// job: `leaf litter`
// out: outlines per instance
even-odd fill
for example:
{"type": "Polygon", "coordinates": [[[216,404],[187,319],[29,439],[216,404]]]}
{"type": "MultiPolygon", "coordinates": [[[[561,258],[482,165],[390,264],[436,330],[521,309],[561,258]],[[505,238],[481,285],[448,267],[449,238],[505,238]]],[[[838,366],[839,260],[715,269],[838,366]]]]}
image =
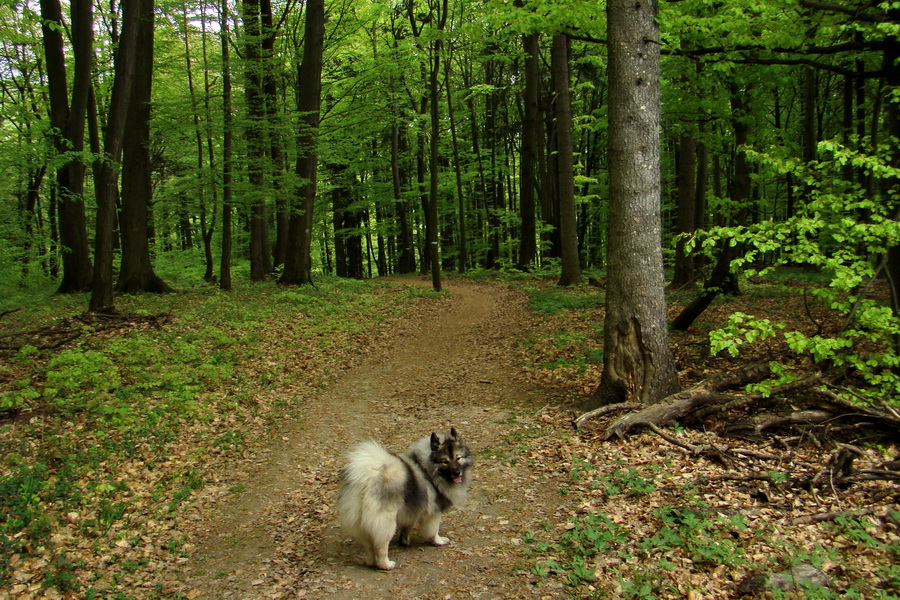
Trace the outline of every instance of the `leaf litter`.
{"type": "MultiPolygon", "coordinates": [[[[447,296],[424,297],[372,330],[287,348],[273,340],[247,366],[249,372],[275,372],[252,396],[256,409],[225,412],[167,444],[165,459],[147,463],[138,458],[98,465],[114,490],[98,489],[97,476],[80,483],[99,505],[117,488],[131,497],[124,515],[110,514],[108,530],[85,535],[84,513],[68,511],[50,535],[47,546],[11,556],[9,585],[0,590],[0,598],[538,598],[584,597],[735,598],[753,573],[774,572],[808,560],[828,576],[831,593],[868,588],[871,598],[896,596],[897,578],[884,568],[898,559],[897,482],[861,481],[845,489],[791,484],[813,479],[824,470],[834,444],[800,428],[755,440],[721,438],[714,432],[678,427],[671,433],[687,444],[753,450],[757,455],[724,462],[698,457],[648,431],[617,442],[602,442],[603,420],[576,432],[571,418],[599,381],[599,366],[586,356],[599,346],[600,307],[538,316],[527,310],[525,294],[505,287],[454,280],[447,296]],[[454,540],[446,549],[415,546],[395,551],[402,568],[389,574],[361,567],[357,551],[335,526],[334,497],[342,454],[354,440],[376,436],[398,451],[418,436],[453,424],[479,451],[471,503],[447,515],[445,532],[454,540]],[[55,584],[46,577],[55,559],[71,562],[78,580],[70,585],[55,584]],[[240,431],[242,439],[212,446],[202,441],[240,431]]],[[[703,330],[674,339],[683,385],[727,367],[727,359],[703,355],[703,330]]],[[[898,455],[896,446],[868,445],[854,461],[858,468],[876,467],[898,455]]],[[[7,443],[15,428],[2,433],[7,443]]]]}

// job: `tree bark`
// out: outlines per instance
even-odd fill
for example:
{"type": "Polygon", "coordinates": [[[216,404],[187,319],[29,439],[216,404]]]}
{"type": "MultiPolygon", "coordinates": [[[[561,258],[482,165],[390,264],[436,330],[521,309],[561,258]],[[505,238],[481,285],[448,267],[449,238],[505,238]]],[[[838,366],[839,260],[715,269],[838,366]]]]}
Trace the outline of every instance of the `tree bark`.
{"type": "Polygon", "coordinates": [[[154,0],[140,0],[141,10],[137,43],[141,50],[135,54],[135,73],[130,92],[125,128],[130,133],[123,139],[123,151],[121,209],[121,263],[116,289],[120,292],[168,292],[172,289],[154,272],[150,255],[149,230],[152,196],[150,149],[151,90],[153,73],[154,0]]]}
{"type": "Polygon", "coordinates": [[[572,132],[573,126],[569,87],[568,48],[568,40],[566,35],[558,34],[553,37],[551,57],[551,67],[554,82],[557,132],[558,186],[558,199],[560,223],[560,237],[562,270],[558,285],[573,285],[580,282],[581,275],[575,206],[574,167],[572,132]]]}
{"type": "Polygon", "coordinates": [[[659,36],[656,3],[632,3],[625,0],[610,0],[607,7],[608,22],[609,82],[609,128],[608,151],[610,173],[608,243],[608,267],[604,345],[604,366],[600,383],[590,401],[595,406],[634,400],[649,405],[679,390],[674,360],[668,339],[661,240],[660,174],[659,36]]]}
{"type": "Polygon", "coordinates": [[[248,181],[256,196],[250,207],[250,255],[251,281],[261,281],[272,272],[272,260],[268,232],[268,221],[265,190],[266,156],[265,128],[266,116],[262,79],[265,66],[261,48],[262,34],[260,16],[260,0],[242,0],[242,22],[244,26],[245,96],[248,118],[245,134],[248,150],[248,181]]]}
{"type": "MultiPolygon", "coordinates": [[[[696,142],[692,134],[684,133],[679,137],[678,150],[676,159],[677,207],[677,233],[685,235],[694,233],[696,209],[695,205],[696,199],[695,185],[696,181],[696,142]]],[[[685,286],[695,278],[692,257],[685,252],[686,238],[680,238],[676,244],[674,271],[671,286],[675,288],[685,286]]]]}
{"type": "Polygon", "coordinates": [[[324,0],[307,0],[303,56],[298,75],[298,110],[301,116],[301,121],[297,139],[299,152],[296,163],[296,174],[301,181],[290,218],[288,252],[285,258],[285,266],[280,282],[284,284],[299,285],[311,283],[311,254],[312,230],[317,178],[317,132],[320,118],[321,90],[321,76],[323,56],[325,15],[324,0]]]}
{"type": "Polygon", "coordinates": [[[525,53],[523,102],[524,106],[522,129],[522,153],[520,171],[520,211],[522,218],[519,249],[518,268],[525,271],[533,266],[537,256],[536,235],[537,148],[542,139],[539,106],[540,73],[539,58],[539,34],[522,35],[522,42],[525,53]]]}
{"type": "MultiPolygon", "coordinates": [[[[89,0],[74,0],[70,3],[74,65],[71,105],[69,101],[64,49],[62,12],[59,0],[41,0],[42,31],[50,107],[50,119],[54,148],[58,154],[79,153],[84,147],[84,127],[91,84],[90,80],[93,58],[93,3],[89,0]]],[[[57,171],[59,232],[63,267],[63,277],[58,290],[59,294],[89,290],[93,275],[90,254],[83,194],[85,167],[81,159],[68,159],[57,171]]]]}
{"type": "MultiPolygon", "coordinates": [[[[430,111],[431,129],[429,153],[429,194],[426,215],[426,223],[428,255],[431,267],[433,291],[440,292],[442,288],[441,274],[440,247],[438,229],[439,175],[439,142],[440,138],[439,91],[438,79],[440,71],[442,48],[442,41],[440,35],[432,44],[432,63],[429,78],[430,111]]],[[[443,0],[442,6],[437,15],[437,29],[442,32],[445,26],[448,12],[448,0],[443,0]]]]}
{"type": "Polygon", "coordinates": [[[220,289],[227,291],[232,291],[231,261],[233,239],[232,222],[232,207],[233,199],[232,176],[232,150],[233,134],[232,87],[230,51],[228,5],[226,0],[222,0],[220,8],[219,21],[222,58],[223,130],[222,153],[222,189],[223,193],[222,216],[222,242],[220,266],[220,289]]]}
{"type": "Polygon", "coordinates": [[[447,108],[451,137],[454,167],[458,204],[459,241],[458,248],[459,253],[458,262],[458,272],[465,272],[468,266],[468,246],[467,242],[468,232],[466,213],[466,205],[462,169],[453,100],[453,93],[451,87],[451,67],[449,56],[445,61],[445,80],[447,99],[447,108]]]}
{"type": "Polygon", "coordinates": [[[114,77],[103,144],[104,160],[97,161],[94,175],[98,207],[96,223],[94,275],[89,309],[95,313],[114,309],[113,294],[113,255],[116,214],[116,200],[118,192],[118,170],[123,148],[123,141],[127,116],[132,95],[131,90],[136,72],[136,59],[138,39],[141,27],[142,15],[146,13],[145,5],[149,4],[152,13],[153,0],[135,0],[123,3],[122,29],[115,58],[114,77]]]}

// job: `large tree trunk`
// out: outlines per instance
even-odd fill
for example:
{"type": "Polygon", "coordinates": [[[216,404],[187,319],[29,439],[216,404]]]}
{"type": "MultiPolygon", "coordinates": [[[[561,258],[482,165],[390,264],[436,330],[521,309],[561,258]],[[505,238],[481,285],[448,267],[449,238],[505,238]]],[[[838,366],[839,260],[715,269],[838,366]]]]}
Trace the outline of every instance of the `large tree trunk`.
{"type": "Polygon", "coordinates": [[[137,41],[140,50],[135,57],[135,75],[131,89],[125,128],[129,133],[123,141],[122,200],[120,225],[122,242],[121,264],[116,289],[121,292],[168,292],[172,289],[154,273],[151,259],[149,243],[149,226],[152,196],[150,149],[151,90],[153,71],[154,15],[154,0],[141,0],[140,26],[137,41]]]}
{"type": "Polygon", "coordinates": [[[594,406],[626,401],[653,403],[677,391],[679,387],[667,330],[661,238],[660,173],[659,36],[655,3],[633,3],[626,0],[610,0],[607,7],[609,67],[609,132],[608,147],[610,182],[608,245],[608,267],[604,345],[604,365],[601,381],[591,400],[594,406]]]}
{"type": "Polygon", "coordinates": [[[317,177],[317,132],[320,118],[321,90],[321,76],[323,55],[325,14],[324,0],[307,0],[303,59],[299,68],[298,83],[298,110],[302,118],[298,138],[298,156],[296,164],[296,174],[304,183],[300,186],[290,218],[288,252],[285,258],[285,266],[280,282],[284,284],[300,285],[311,283],[311,253],[312,229],[317,177]]]}
{"type": "MultiPolygon", "coordinates": [[[[53,143],[57,153],[79,152],[83,149],[85,120],[91,83],[90,79],[93,56],[93,3],[89,0],[74,0],[70,3],[71,15],[71,36],[73,45],[74,71],[71,105],[69,101],[63,37],[64,28],[60,0],[41,0],[42,29],[50,108],[50,122],[53,128],[53,143]]],[[[89,290],[93,276],[89,250],[83,191],[85,167],[79,159],[70,159],[57,170],[59,230],[62,253],[63,277],[57,292],[64,293],[89,290]]]]}
{"type": "Polygon", "coordinates": [[[131,91],[136,71],[136,59],[138,39],[142,23],[142,15],[148,12],[145,8],[147,4],[152,15],[153,0],[136,0],[123,3],[122,29],[115,59],[115,72],[104,136],[104,160],[97,161],[94,175],[98,209],[96,223],[94,275],[89,310],[96,312],[113,310],[113,254],[116,217],[116,200],[118,193],[118,164],[121,159],[126,120],[132,95],[131,91]]]}
{"type": "Polygon", "coordinates": [[[571,285],[579,283],[581,279],[581,272],[578,248],[577,227],[575,207],[574,168],[572,131],[573,127],[569,87],[568,50],[568,40],[565,34],[556,34],[553,39],[551,61],[555,92],[556,120],[557,126],[558,196],[562,269],[559,285],[571,285]]]}

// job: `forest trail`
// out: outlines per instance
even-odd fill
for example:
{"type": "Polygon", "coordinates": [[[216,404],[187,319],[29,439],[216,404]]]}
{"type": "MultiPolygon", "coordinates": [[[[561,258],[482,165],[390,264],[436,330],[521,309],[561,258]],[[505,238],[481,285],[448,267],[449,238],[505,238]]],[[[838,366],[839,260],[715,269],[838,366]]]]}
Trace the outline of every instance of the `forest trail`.
{"type": "Polygon", "coordinates": [[[454,280],[445,285],[450,296],[435,301],[438,307],[403,325],[392,347],[376,349],[303,406],[299,415],[274,435],[271,446],[248,467],[248,476],[235,482],[239,491],[199,509],[187,534],[195,549],[182,565],[173,567],[171,586],[192,600],[276,598],[357,599],[483,599],[548,598],[560,596],[563,590],[534,585],[521,541],[522,533],[559,514],[567,501],[552,476],[529,469],[527,460],[516,461],[515,454],[527,448],[527,437],[539,434],[538,411],[546,402],[518,376],[511,348],[528,324],[528,311],[524,295],[493,285],[454,280]],[[477,463],[468,503],[446,515],[441,533],[451,538],[450,546],[439,548],[415,543],[406,549],[392,546],[391,557],[399,562],[396,571],[382,572],[362,566],[360,552],[339,529],[334,508],[338,470],[351,443],[374,437],[394,451],[403,451],[414,440],[433,431],[444,431],[454,425],[475,453],[477,463]]]}

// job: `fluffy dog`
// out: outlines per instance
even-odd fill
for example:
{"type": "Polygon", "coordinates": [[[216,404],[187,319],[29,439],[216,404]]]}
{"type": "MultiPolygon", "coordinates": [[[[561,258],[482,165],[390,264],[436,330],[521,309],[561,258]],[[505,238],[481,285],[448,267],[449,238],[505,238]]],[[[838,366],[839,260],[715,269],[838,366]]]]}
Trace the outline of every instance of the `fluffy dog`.
{"type": "Polygon", "coordinates": [[[338,505],[341,527],[365,548],[367,565],[386,570],[393,569],[397,564],[388,558],[388,546],[399,529],[399,544],[407,545],[414,529],[431,544],[441,546],[448,544],[449,539],[438,534],[443,513],[452,506],[461,504],[465,500],[470,481],[470,470],[473,464],[470,450],[463,442],[455,429],[451,428],[449,434],[432,434],[415,442],[405,455],[393,454],[376,441],[361,442],[350,451],[346,466],[341,470],[338,505]]]}

